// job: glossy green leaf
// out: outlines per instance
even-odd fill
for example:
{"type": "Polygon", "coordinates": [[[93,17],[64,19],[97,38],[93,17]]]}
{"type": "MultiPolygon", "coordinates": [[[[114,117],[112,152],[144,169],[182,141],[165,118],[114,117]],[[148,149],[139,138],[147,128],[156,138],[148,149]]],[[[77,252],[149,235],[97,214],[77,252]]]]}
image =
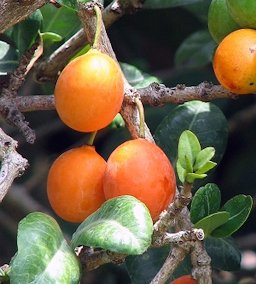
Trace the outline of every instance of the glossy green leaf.
{"type": "Polygon", "coordinates": [[[76,12],[73,10],[65,7],[57,8],[53,5],[49,4],[45,4],[41,9],[42,14],[44,19],[42,30],[42,32],[52,32],[57,34],[63,37],[63,39],[67,39],[71,37],[80,27],[81,23],[76,12]]]}
{"type": "Polygon", "coordinates": [[[175,63],[177,67],[185,68],[183,66],[195,68],[200,68],[208,64],[212,61],[212,58],[216,45],[208,31],[209,30],[201,30],[195,32],[185,39],[179,47],[175,55],[175,63]]]}
{"type": "Polygon", "coordinates": [[[188,172],[193,172],[193,166],[195,161],[198,154],[201,150],[201,147],[199,142],[195,134],[188,130],[185,130],[181,135],[179,140],[178,147],[178,160],[181,166],[188,172]]]}
{"type": "Polygon", "coordinates": [[[40,10],[38,10],[32,14],[27,18],[23,21],[17,24],[13,27],[9,29],[6,33],[15,43],[20,55],[22,55],[26,50],[30,48],[35,41],[38,36],[39,36],[39,32],[42,24],[43,18],[41,13],[40,10]]]}
{"type": "Polygon", "coordinates": [[[210,161],[208,162],[194,173],[198,174],[202,174],[205,173],[209,171],[218,165],[217,164],[217,163],[210,161]]]}
{"type": "Polygon", "coordinates": [[[54,284],[58,283],[67,284],[78,284],[80,279],[80,264],[75,254],[69,246],[64,238],[60,229],[56,221],[51,217],[43,213],[35,212],[28,215],[19,223],[17,240],[18,250],[11,263],[10,280],[12,284],[28,283],[46,284],[54,284]]]}
{"type": "Polygon", "coordinates": [[[107,201],[94,213],[91,215],[81,224],[73,235],[71,243],[73,248],[80,245],[97,247],[115,252],[132,255],[142,254],[150,246],[153,229],[153,223],[149,211],[144,204],[134,197],[126,195],[114,198],[107,201]]]}
{"type": "Polygon", "coordinates": [[[191,183],[191,184],[195,182],[195,180],[200,179],[204,179],[207,175],[208,174],[203,174],[191,173],[187,173],[186,176],[185,180],[189,183],[191,183]]]}
{"type": "Polygon", "coordinates": [[[201,21],[206,24],[208,20],[208,14],[209,6],[212,0],[202,0],[204,1],[194,3],[194,4],[184,6],[184,9],[188,10],[189,12],[195,16],[201,21]]]}
{"type": "Polygon", "coordinates": [[[121,68],[128,82],[133,86],[137,88],[142,88],[146,87],[151,84],[151,83],[156,82],[160,83],[159,79],[154,76],[144,73],[134,66],[126,63],[120,63],[121,68]]]}
{"type": "Polygon", "coordinates": [[[218,186],[212,183],[209,183],[204,186],[199,188],[195,193],[192,200],[191,204],[190,213],[192,223],[196,223],[200,220],[209,215],[217,212],[220,208],[221,198],[221,194],[219,189],[218,186]]]}
{"type": "Polygon", "coordinates": [[[247,219],[248,218],[252,208],[253,202],[253,200],[251,196],[247,195],[248,196],[244,195],[241,194],[234,197],[225,203],[222,209],[230,213],[229,221],[222,226],[216,229],[212,234],[212,236],[220,238],[226,237],[231,235],[241,227],[247,219]]]}
{"type": "Polygon", "coordinates": [[[215,153],[215,149],[212,147],[206,147],[200,151],[196,157],[195,163],[194,166],[194,171],[196,171],[200,169],[206,165],[213,157],[215,153]]]}
{"type": "Polygon", "coordinates": [[[208,237],[204,242],[206,250],[211,258],[211,263],[212,267],[219,270],[230,271],[238,271],[240,268],[241,258],[241,254],[237,246],[231,238],[225,238],[219,239],[211,237],[208,237]]]}
{"type": "Polygon", "coordinates": [[[200,142],[202,149],[210,146],[215,148],[215,154],[213,161],[218,163],[224,154],[227,142],[228,132],[227,122],[225,117],[220,109],[212,103],[208,103],[199,101],[192,101],[183,104],[172,109],[169,113],[158,126],[154,134],[156,142],[164,151],[167,156],[169,157],[173,164],[176,164],[177,158],[178,141],[181,134],[184,130],[191,130],[197,137],[200,142]]]}
{"type": "Polygon", "coordinates": [[[190,4],[200,2],[204,2],[201,0],[146,0],[144,6],[144,8],[154,9],[167,8],[182,6],[190,4]]]}
{"type": "Polygon", "coordinates": [[[9,44],[3,41],[0,41],[0,75],[5,75],[8,73],[12,72],[17,67],[18,63],[18,56],[17,52],[15,48],[9,44]]]}
{"type": "Polygon", "coordinates": [[[224,224],[228,221],[230,214],[227,212],[223,211],[221,212],[217,212],[209,215],[198,221],[194,226],[196,228],[200,228],[204,230],[205,238],[209,236],[215,229],[224,224]]]}

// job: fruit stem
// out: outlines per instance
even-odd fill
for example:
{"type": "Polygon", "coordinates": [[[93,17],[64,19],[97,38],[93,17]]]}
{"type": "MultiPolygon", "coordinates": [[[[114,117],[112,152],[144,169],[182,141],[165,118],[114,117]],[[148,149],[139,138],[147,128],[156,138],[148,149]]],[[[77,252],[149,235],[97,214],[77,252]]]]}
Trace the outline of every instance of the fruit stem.
{"type": "Polygon", "coordinates": [[[141,101],[137,96],[135,99],[135,103],[138,109],[140,121],[139,130],[139,135],[141,138],[145,138],[145,120],[144,109],[143,105],[141,101]]]}
{"type": "Polygon", "coordinates": [[[100,7],[97,4],[96,6],[95,4],[94,9],[96,16],[96,29],[93,43],[92,48],[94,49],[98,49],[98,45],[100,41],[101,31],[101,25],[103,24],[102,21],[102,15],[100,7]]]}
{"type": "Polygon", "coordinates": [[[93,131],[95,132],[91,132],[89,136],[88,140],[86,144],[89,146],[93,146],[94,141],[97,133],[97,131],[93,131]]]}

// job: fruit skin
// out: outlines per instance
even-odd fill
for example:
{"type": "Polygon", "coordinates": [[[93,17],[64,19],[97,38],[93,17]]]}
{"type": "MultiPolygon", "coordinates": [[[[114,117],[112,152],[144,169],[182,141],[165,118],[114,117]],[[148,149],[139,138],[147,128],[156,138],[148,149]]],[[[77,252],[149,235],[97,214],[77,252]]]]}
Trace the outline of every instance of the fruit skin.
{"type": "Polygon", "coordinates": [[[193,279],[191,275],[184,275],[180,277],[171,282],[170,284],[195,284],[197,283],[196,280],[193,279]]]}
{"type": "Polygon", "coordinates": [[[239,29],[240,27],[234,20],[230,14],[228,9],[227,6],[226,0],[212,0],[208,12],[208,28],[211,35],[214,40],[218,43],[227,35],[233,31],[239,29]]]}
{"type": "Polygon", "coordinates": [[[104,191],[106,199],[108,199],[122,195],[132,195],[144,203],[148,208],[154,221],[158,218],[160,213],[165,209],[174,198],[176,190],[176,183],[175,174],[172,166],[166,155],[164,153],[158,146],[144,139],[139,138],[134,140],[126,141],[115,149],[110,156],[108,160],[103,182],[104,191]]]}
{"type": "Polygon", "coordinates": [[[220,84],[224,86],[228,90],[234,93],[239,94],[246,94],[256,92],[256,30],[250,29],[241,29],[231,33],[225,37],[216,50],[213,61],[213,68],[216,76],[220,84]]]}
{"type": "Polygon", "coordinates": [[[227,6],[230,13],[233,18],[241,27],[246,28],[256,28],[256,16],[255,18],[256,10],[256,1],[254,0],[227,0],[227,6]]]}
{"type": "Polygon", "coordinates": [[[102,180],[106,166],[106,162],[95,150],[94,146],[82,146],[77,148],[72,149],[65,152],[56,159],[50,168],[47,181],[47,193],[50,204],[55,213],[65,220],[71,222],[79,223],[99,208],[105,201],[102,180]]]}
{"type": "Polygon", "coordinates": [[[57,81],[54,92],[56,109],[62,121],[72,129],[83,132],[91,132],[96,131],[105,127],[109,124],[120,110],[124,95],[124,82],[122,73],[117,63],[112,58],[105,54],[93,49],[89,51],[85,54],[74,59],[63,69],[57,81]]]}

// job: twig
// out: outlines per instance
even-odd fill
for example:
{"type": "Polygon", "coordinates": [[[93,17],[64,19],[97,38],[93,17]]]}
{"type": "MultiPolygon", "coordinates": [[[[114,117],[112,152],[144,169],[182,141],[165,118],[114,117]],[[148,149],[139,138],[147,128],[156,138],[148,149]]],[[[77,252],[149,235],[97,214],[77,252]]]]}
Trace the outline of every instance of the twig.
{"type": "MultiPolygon", "coordinates": [[[[87,37],[83,29],[81,29],[73,36],[55,51],[51,55],[47,60],[38,64],[36,72],[36,76],[37,80],[41,82],[54,79],[57,75],[59,71],[61,71],[66,64],[69,59],[84,46],[88,43],[87,37]]],[[[109,27],[120,18],[127,13],[133,13],[142,8],[143,0],[114,0],[105,8],[102,14],[105,27],[107,28],[109,27]]]]}
{"type": "Polygon", "coordinates": [[[178,266],[184,259],[186,255],[189,251],[187,251],[181,248],[182,247],[178,247],[174,246],[169,255],[165,261],[163,265],[157,274],[154,278],[150,283],[151,284],[162,284],[166,283],[178,266]]]}
{"type": "Polygon", "coordinates": [[[25,137],[27,142],[33,143],[35,139],[35,132],[28,126],[28,122],[26,121],[24,116],[16,105],[14,100],[17,96],[19,90],[25,80],[26,75],[36,60],[41,55],[42,49],[40,49],[41,45],[41,41],[39,40],[34,43],[30,49],[23,54],[20,60],[19,65],[14,72],[10,75],[10,79],[8,83],[8,86],[3,88],[1,94],[0,115],[10,124],[18,128],[22,132],[25,137]],[[36,58],[34,57],[35,53],[39,48],[41,52],[37,52],[36,58]]]}
{"type": "Polygon", "coordinates": [[[104,264],[111,263],[120,264],[124,262],[126,255],[122,254],[114,253],[112,252],[99,249],[95,249],[90,247],[78,247],[76,250],[78,256],[81,262],[82,266],[85,271],[90,271],[95,269],[104,264]]]}
{"type": "Polygon", "coordinates": [[[16,152],[17,142],[7,135],[0,128],[0,157],[2,161],[2,163],[0,173],[0,201],[1,203],[6,194],[14,179],[22,174],[25,170],[28,165],[28,161],[19,154],[16,152]]]}

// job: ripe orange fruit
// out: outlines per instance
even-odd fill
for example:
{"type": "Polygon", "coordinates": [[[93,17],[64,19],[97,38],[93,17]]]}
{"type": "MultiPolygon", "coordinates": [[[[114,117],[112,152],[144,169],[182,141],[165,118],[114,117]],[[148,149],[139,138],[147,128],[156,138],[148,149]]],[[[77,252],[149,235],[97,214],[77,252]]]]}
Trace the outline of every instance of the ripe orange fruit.
{"type": "Polygon", "coordinates": [[[106,162],[95,150],[94,146],[83,146],[66,151],[55,160],[50,169],[47,182],[47,193],[50,204],[55,213],[65,220],[71,222],[82,222],[87,217],[100,207],[105,200],[102,181],[106,166],[106,162]]]}
{"type": "Polygon", "coordinates": [[[106,199],[108,199],[122,195],[132,195],[144,203],[148,208],[154,221],[158,218],[160,213],[165,209],[174,198],[176,190],[176,182],[174,170],[169,160],[162,150],[156,145],[144,139],[139,138],[134,140],[127,141],[119,146],[113,151],[108,160],[103,182],[104,191],[106,199]]]}
{"type": "Polygon", "coordinates": [[[55,89],[55,101],[56,109],[62,121],[71,128],[83,132],[93,132],[105,127],[109,124],[120,110],[124,95],[124,83],[122,73],[117,63],[109,56],[96,50],[90,50],[87,53],[76,58],[67,65],[61,73],[57,81],[55,89]]]}
{"type": "Polygon", "coordinates": [[[195,284],[197,283],[195,279],[193,279],[191,275],[186,275],[182,276],[176,279],[169,284],[195,284]]]}
{"type": "Polygon", "coordinates": [[[256,92],[256,30],[250,29],[241,29],[233,32],[226,36],[220,44],[216,50],[214,57],[213,64],[214,71],[217,78],[221,85],[222,85],[228,90],[234,93],[239,94],[246,94],[256,92]]]}

